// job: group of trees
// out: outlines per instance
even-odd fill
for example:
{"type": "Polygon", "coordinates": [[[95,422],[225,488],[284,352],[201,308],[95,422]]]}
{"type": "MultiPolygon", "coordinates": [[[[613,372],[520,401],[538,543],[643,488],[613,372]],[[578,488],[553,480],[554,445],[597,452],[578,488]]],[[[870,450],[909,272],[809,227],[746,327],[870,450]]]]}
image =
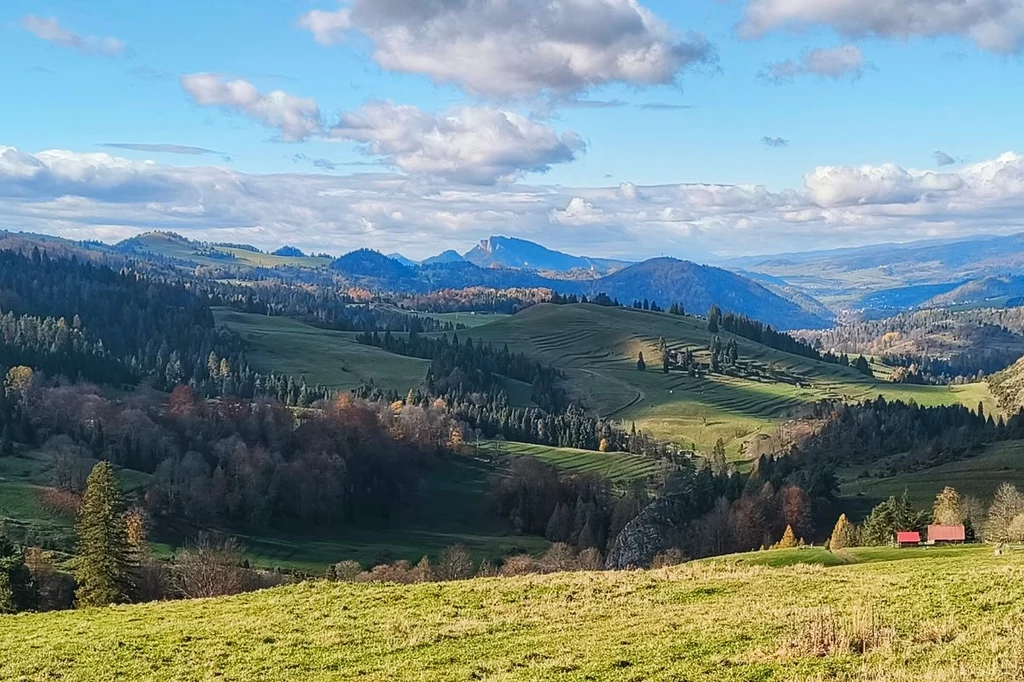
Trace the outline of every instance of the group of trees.
{"type": "Polygon", "coordinates": [[[819,361],[844,366],[849,366],[868,376],[874,376],[869,364],[862,355],[853,361],[844,353],[838,355],[831,352],[823,353],[805,341],[783,332],[776,331],[770,326],[741,314],[729,312],[724,314],[718,306],[711,306],[708,315],[708,329],[713,334],[725,331],[777,350],[819,361]]]}
{"type": "Polygon", "coordinates": [[[973,411],[961,405],[924,407],[912,402],[888,401],[881,397],[858,404],[847,404],[835,401],[817,403],[809,416],[822,422],[821,428],[794,449],[790,456],[797,461],[825,463],[835,467],[868,466],[880,460],[885,460],[885,467],[878,475],[890,476],[902,472],[913,471],[969,456],[973,449],[985,443],[1024,437],[1024,417],[1016,415],[1007,420],[986,415],[981,404],[973,411]]]}
{"type": "Polygon", "coordinates": [[[923,532],[929,524],[948,526],[964,526],[967,541],[982,540],[992,543],[1024,542],[1024,495],[1013,485],[1004,483],[996,491],[988,507],[981,499],[961,495],[955,488],[948,486],[938,493],[930,510],[915,508],[905,491],[901,496],[892,496],[875,507],[860,526],[853,524],[845,514],[841,515],[831,535],[828,546],[834,551],[853,546],[879,546],[892,544],[898,532],[905,531],[923,532]]]}
{"type": "Polygon", "coordinates": [[[860,321],[841,325],[829,330],[800,332],[800,337],[816,346],[831,348],[841,353],[869,354],[879,357],[884,364],[901,369],[894,374],[894,379],[905,383],[942,384],[974,381],[1005,368],[1024,354],[1024,308],[953,310],[946,308],[931,309],[900,313],[884,319],[860,321]]]}

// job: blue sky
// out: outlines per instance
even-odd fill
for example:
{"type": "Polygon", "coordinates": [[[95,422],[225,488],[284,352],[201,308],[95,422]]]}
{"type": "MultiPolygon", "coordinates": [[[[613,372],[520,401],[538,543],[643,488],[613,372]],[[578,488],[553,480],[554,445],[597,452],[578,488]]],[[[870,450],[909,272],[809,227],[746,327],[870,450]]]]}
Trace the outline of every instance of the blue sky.
{"type": "Polygon", "coordinates": [[[403,0],[318,1],[137,3],[124,0],[9,0],[0,7],[0,145],[20,160],[0,164],[0,227],[114,239],[159,226],[207,239],[246,239],[267,248],[286,239],[333,253],[357,246],[404,249],[418,257],[452,246],[461,251],[495,231],[536,239],[569,250],[633,257],[663,253],[704,257],[1022,229],[1016,210],[1023,164],[1002,154],[1024,150],[1019,114],[1024,94],[1024,1],[964,0],[976,23],[913,20],[914,7],[926,13],[931,0],[692,0],[571,0],[574,23],[547,9],[553,0],[516,0],[518,17],[535,11],[553,51],[578,42],[589,50],[569,79],[547,75],[543,63],[512,88],[522,36],[495,19],[512,0],[447,0],[455,15],[429,19],[448,38],[436,47],[421,39],[401,39],[403,0]],[[692,31],[710,46],[704,53],[644,64],[640,71],[614,68],[630,50],[699,44],[692,31]],[[285,197],[264,191],[272,175],[314,201],[272,211],[285,197]],[[726,200],[678,189],[692,184],[741,186],[726,200]],[[337,21],[345,11],[346,29],[318,35],[310,11],[337,21]],[[162,188],[133,214],[134,190],[158,177],[162,188]],[[203,154],[167,153],[168,145],[211,150],[203,154]],[[307,107],[302,131],[294,129],[294,107],[307,107]],[[224,177],[247,188],[240,196],[224,190],[224,177]],[[256,94],[244,96],[225,84],[243,82],[256,94]],[[61,165],[39,153],[61,149],[61,165]],[[436,122],[455,116],[458,131],[436,122]],[[508,124],[511,138],[488,131],[508,124]],[[446,209],[436,197],[458,196],[446,209]],[[432,133],[439,138],[432,148],[421,144],[432,133]],[[89,182],[105,183],[101,197],[89,182]],[[940,168],[935,152],[949,156],[940,168]]]}

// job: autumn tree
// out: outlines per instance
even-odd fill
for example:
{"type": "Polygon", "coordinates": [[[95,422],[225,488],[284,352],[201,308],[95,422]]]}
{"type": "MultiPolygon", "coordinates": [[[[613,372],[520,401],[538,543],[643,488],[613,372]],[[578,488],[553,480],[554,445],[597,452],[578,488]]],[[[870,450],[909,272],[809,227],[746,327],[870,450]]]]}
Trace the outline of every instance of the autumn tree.
{"type": "Polygon", "coordinates": [[[798,547],[799,542],[793,530],[792,526],[787,525],[784,533],[781,539],[776,544],[772,546],[772,549],[788,549],[798,547]]]}
{"type": "Polygon", "coordinates": [[[441,554],[435,573],[439,580],[446,581],[464,580],[473,577],[473,563],[468,551],[463,545],[456,545],[445,549],[441,554]]]}
{"type": "Polygon", "coordinates": [[[87,480],[77,527],[79,544],[76,574],[78,585],[77,597],[80,606],[97,606],[131,601],[135,593],[135,562],[133,552],[129,543],[123,495],[113,467],[109,462],[101,461],[95,465],[87,480]]]}
{"type": "Polygon", "coordinates": [[[778,492],[779,509],[783,522],[794,529],[797,536],[802,538],[811,535],[814,530],[811,499],[803,489],[797,486],[785,486],[778,492]]]}
{"type": "Polygon", "coordinates": [[[1024,513],[1024,497],[1015,486],[1005,483],[996,490],[985,524],[984,539],[989,542],[1005,542],[1010,541],[1010,531],[1011,525],[1016,517],[1024,513]]]}
{"type": "Polygon", "coordinates": [[[932,517],[933,523],[940,525],[951,526],[963,525],[965,520],[961,497],[954,488],[947,486],[937,495],[933,506],[932,517]]]}
{"type": "Polygon", "coordinates": [[[829,550],[834,552],[848,547],[855,546],[856,542],[856,527],[850,522],[845,514],[841,514],[832,532],[828,546],[829,550]]]}
{"type": "Polygon", "coordinates": [[[237,594],[245,591],[247,573],[243,565],[242,546],[232,537],[216,537],[204,531],[193,541],[177,559],[174,570],[174,581],[180,593],[187,598],[204,598],[237,594]]]}

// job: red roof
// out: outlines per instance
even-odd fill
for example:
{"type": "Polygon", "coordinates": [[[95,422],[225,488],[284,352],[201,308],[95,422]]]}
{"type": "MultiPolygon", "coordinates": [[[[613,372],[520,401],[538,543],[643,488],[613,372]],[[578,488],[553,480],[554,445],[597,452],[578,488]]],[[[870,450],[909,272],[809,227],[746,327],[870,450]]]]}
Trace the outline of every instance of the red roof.
{"type": "Polygon", "coordinates": [[[961,525],[952,526],[934,525],[928,526],[928,538],[929,542],[964,542],[966,538],[965,526],[961,525]]]}
{"type": "Polygon", "coordinates": [[[921,537],[919,532],[911,532],[901,531],[896,534],[897,543],[901,544],[910,543],[921,543],[921,537]]]}

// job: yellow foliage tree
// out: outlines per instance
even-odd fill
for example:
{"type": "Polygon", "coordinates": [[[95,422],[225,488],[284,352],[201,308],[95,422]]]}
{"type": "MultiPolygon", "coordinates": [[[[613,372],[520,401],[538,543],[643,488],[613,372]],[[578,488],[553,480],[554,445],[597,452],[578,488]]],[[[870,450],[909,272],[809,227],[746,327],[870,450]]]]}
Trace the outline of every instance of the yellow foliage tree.
{"type": "Polygon", "coordinates": [[[856,539],[856,527],[850,522],[845,514],[842,514],[838,520],[831,535],[828,546],[831,551],[837,551],[855,545],[856,539]]]}
{"type": "Polygon", "coordinates": [[[772,549],[784,549],[795,548],[800,544],[796,537],[794,532],[791,526],[787,526],[783,535],[779,542],[773,545],[772,549]]]}

